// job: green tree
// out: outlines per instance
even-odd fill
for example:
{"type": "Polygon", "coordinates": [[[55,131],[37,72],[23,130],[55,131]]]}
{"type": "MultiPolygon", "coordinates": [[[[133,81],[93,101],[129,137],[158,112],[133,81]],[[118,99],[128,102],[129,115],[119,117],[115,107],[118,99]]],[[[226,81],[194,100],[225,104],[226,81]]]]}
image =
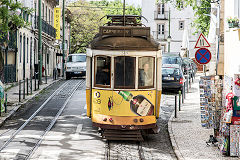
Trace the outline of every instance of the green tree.
{"type": "Polygon", "coordinates": [[[24,20],[18,13],[23,12],[28,13],[28,14],[32,12],[33,11],[25,7],[23,7],[21,3],[16,1],[17,0],[0,0],[0,79],[3,80],[4,66],[4,60],[3,56],[4,50],[1,48],[6,48],[8,39],[5,37],[7,37],[9,32],[12,31],[16,30],[16,29],[24,26],[27,25],[24,20]]]}
{"type": "MultiPolygon", "coordinates": [[[[107,23],[107,19],[102,17],[106,15],[122,15],[123,13],[123,4],[120,0],[112,1],[103,0],[101,1],[95,1],[87,2],[83,0],[80,0],[77,2],[69,5],[72,6],[76,6],[74,7],[68,7],[71,12],[71,21],[72,19],[71,26],[71,53],[75,53],[86,52],[86,48],[88,45],[99,31],[99,26],[102,26],[107,23]]],[[[141,15],[141,8],[139,7],[136,8],[133,6],[126,5],[126,14],[137,15],[141,15]]]]}
{"type": "Polygon", "coordinates": [[[71,52],[73,53],[77,53],[86,52],[86,47],[88,46],[89,42],[93,40],[94,36],[98,33],[99,29],[99,26],[103,25],[105,22],[100,20],[104,15],[103,11],[97,8],[90,8],[93,6],[87,2],[83,1],[79,1],[73,4],[76,6],[85,6],[83,7],[70,7],[69,9],[71,12],[71,39],[71,52]]]}
{"type": "MultiPolygon", "coordinates": [[[[89,3],[93,4],[98,7],[103,7],[102,9],[105,13],[107,15],[122,15],[123,13],[123,4],[122,0],[118,0],[112,1],[103,0],[101,1],[92,1],[89,3]]],[[[128,15],[139,15],[140,17],[141,13],[141,8],[140,6],[136,7],[135,6],[126,4],[125,10],[125,14],[128,15]]]]}

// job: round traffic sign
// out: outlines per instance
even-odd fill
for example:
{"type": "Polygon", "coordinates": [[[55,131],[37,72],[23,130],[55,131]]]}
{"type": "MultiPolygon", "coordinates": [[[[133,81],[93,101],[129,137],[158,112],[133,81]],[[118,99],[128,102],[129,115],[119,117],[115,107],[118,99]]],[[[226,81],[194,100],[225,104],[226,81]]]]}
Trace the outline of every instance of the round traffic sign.
{"type": "Polygon", "coordinates": [[[196,61],[200,64],[206,64],[210,62],[211,58],[211,53],[208,49],[204,48],[201,48],[197,50],[195,54],[196,61]]]}

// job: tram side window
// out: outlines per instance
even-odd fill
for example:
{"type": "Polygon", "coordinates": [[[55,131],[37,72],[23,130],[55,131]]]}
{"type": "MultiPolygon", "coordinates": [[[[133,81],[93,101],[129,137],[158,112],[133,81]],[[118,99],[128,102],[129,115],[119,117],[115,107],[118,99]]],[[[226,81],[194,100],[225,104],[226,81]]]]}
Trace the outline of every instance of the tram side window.
{"type": "Polygon", "coordinates": [[[139,65],[139,71],[138,82],[139,88],[150,88],[154,87],[154,57],[141,57],[140,59],[139,57],[139,62],[138,67],[139,65]]]}
{"type": "Polygon", "coordinates": [[[110,81],[111,77],[110,79],[111,73],[111,57],[105,57],[107,56],[102,57],[98,56],[100,57],[96,57],[95,70],[96,75],[95,80],[95,86],[99,86],[110,87],[110,81]]]}
{"type": "Polygon", "coordinates": [[[114,62],[115,60],[115,88],[120,89],[126,89],[124,88],[130,89],[134,89],[135,87],[135,74],[136,66],[135,68],[136,63],[136,59],[135,57],[119,56],[120,57],[115,57],[114,62]]]}

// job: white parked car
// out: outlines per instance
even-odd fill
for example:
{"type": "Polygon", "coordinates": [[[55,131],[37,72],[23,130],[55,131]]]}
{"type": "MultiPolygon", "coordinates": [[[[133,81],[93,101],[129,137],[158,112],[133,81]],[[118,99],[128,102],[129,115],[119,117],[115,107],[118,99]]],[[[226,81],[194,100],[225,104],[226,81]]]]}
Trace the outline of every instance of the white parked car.
{"type": "Polygon", "coordinates": [[[71,77],[81,77],[86,76],[86,54],[80,53],[82,54],[70,54],[68,57],[66,64],[66,79],[71,79],[71,77]]]}

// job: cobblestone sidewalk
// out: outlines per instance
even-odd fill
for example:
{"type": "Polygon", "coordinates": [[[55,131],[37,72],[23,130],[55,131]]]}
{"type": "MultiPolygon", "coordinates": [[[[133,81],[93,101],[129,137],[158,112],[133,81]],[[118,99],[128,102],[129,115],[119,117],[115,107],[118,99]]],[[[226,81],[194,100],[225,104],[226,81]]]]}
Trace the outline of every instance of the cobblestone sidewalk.
{"type": "Polygon", "coordinates": [[[206,129],[201,127],[200,112],[200,103],[199,86],[199,82],[200,76],[198,75],[194,81],[191,88],[187,94],[186,93],[186,98],[183,105],[177,115],[177,118],[174,118],[174,113],[168,123],[168,128],[173,148],[179,160],[180,159],[192,160],[197,159],[208,159],[215,160],[219,159],[220,160],[225,159],[229,160],[230,159],[236,159],[238,158],[223,157],[220,153],[217,147],[211,146],[206,146],[206,142],[209,138],[210,135],[213,135],[213,129],[206,129]]]}

